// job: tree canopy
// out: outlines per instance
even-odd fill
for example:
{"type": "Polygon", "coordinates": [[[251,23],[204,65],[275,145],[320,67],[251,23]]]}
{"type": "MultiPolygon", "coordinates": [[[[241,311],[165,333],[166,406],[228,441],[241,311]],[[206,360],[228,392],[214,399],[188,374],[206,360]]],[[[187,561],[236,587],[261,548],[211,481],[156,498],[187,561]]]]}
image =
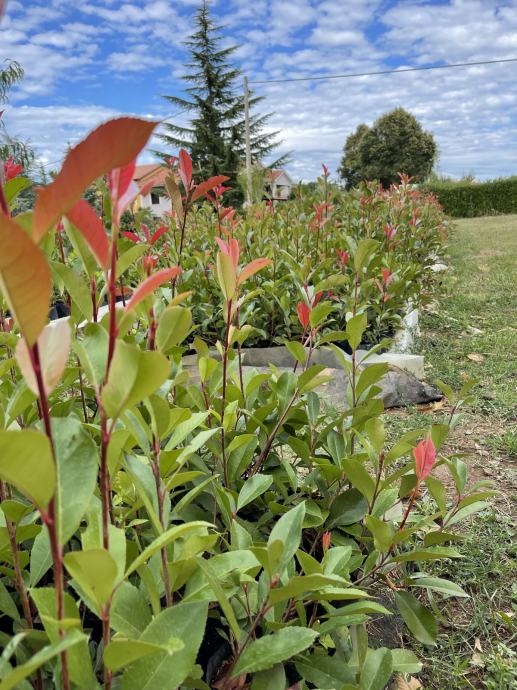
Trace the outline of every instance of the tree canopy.
{"type": "Polygon", "coordinates": [[[424,131],[421,125],[413,115],[402,108],[396,109],[380,117],[371,128],[363,123],[347,138],[339,171],[349,189],[363,180],[378,179],[385,188],[398,181],[401,172],[421,180],[427,178],[431,172],[437,155],[437,148],[433,135],[429,132],[424,131]]]}
{"type": "MultiPolygon", "coordinates": [[[[244,99],[241,86],[236,83],[242,72],[230,64],[230,59],[237,47],[222,47],[222,27],[216,25],[210,15],[209,6],[205,0],[197,12],[195,19],[196,29],[186,42],[190,55],[190,61],[185,65],[188,71],[183,78],[188,84],[185,97],[175,96],[164,96],[169,103],[193,115],[189,126],[182,126],[172,123],[165,124],[165,132],[161,137],[163,142],[173,148],[184,147],[189,151],[195,168],[201,176],[227,174],[235,185],[237,173],[245,157],[244,99]]],[[[253,163],[259,162],[278,146],[277,133],[264,132],[264,127],[272,114],[251,116],[251,150],[253,163]]],[[[252,110],[263,98],[251,96],[249,102],[252,110]]],[[[165,157],[171,153],[156,152],[165,157]]]]}

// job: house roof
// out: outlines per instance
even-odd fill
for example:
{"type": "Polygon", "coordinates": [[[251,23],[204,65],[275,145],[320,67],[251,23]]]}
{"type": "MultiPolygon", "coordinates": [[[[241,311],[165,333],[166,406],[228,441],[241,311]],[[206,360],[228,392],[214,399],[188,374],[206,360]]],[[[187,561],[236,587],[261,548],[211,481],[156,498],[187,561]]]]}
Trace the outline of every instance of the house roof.
{"type": "Polygon", "coordinates": [[[272,182],[281,176],[281,175],[285,175],[288,180],[292,185],[292,180],[289,175],[285,170],[281,169],[272,169],[267,171],[267,181],[272,182]]]}
{"type": "Polygon", "coordinates": [[[160,164],[154,163],[152,164],[136,165],[133,179],[141,189],[149,183],[154,178],[154,186],[163,186],[169,171],[166,167],[160,164]]]}

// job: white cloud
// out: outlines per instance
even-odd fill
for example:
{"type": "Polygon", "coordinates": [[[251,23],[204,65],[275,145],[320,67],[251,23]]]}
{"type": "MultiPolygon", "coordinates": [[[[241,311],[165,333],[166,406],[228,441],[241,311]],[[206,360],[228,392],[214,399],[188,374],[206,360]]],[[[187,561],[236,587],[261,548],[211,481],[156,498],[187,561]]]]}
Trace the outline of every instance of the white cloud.
{"type": "MultiPolygon", "coordinates": [[[[67,148],[76,144],[90,131],[106,120],[119,116],[123,114],[114,109],[98,106],[89,105],[81,106],[31,106],[23,105],[8,108],[5,117],[5,123],[10,134],[24,140],[29,140],[35,147],[39,161],[43,164],[47,171],[59,169],[64,154],[67,148]]],[[[152,160],[152,155],[145,151],[140,157],[142,162],[152,160]]],[[[159,119],[148,113],[138,115],[147,119],[159,119]]],[[[152,139],[157,146],[156,139],[152,139]]]]}
{"type": "MultiPolygon", "coordinates": [[[[234,56],[251,80],[382,70],[391,65],[411,65],[517,57],[517,0],[259,0],[213,0],[212,7],[217,13],[216,22],[225,25],[224,45],[242,44],[234,56]]],[[[28,73],[21,89],[13,94],[9,128],[34,142],[48,161],[59,157],[69,139],[74,141],[101,120],[117,113],[114,109],[82,102],[86,92],[77,86],[81,80],[95,86],[101,73],[103,80],[113,79],[110,103],[122,76],[144,75],[155,82],[156,99],[151,103],[140,103],[135,89],[135,107],[168,114],[169,108],[159,101],[159,93],[181,93],[185,56],[182,42],[192,29],[192,16],[199,6],[198,0],[94,0],[79,5],[66,0],[33,0],[26,4],[13,0],[0,30],[0,58],[17,58],[28,73]]],[[[481,178],[517,172],[517,93],[514,87],[516,65],[511,64],[330,81],[254,85],[255,94],[267,96],[259,110],[275,112],[270,122],[271,130],[282,129],[282,151],[293,151],[293,161],[289,168],[294,177],[312,178],[319,173],[321,161],[337,169],[346,137],[362,122],[370,123],[383,113],[398,106],[411,110],[436,137],[440,150],[439,170],[456,176],[472,170],[481,178]]]]}

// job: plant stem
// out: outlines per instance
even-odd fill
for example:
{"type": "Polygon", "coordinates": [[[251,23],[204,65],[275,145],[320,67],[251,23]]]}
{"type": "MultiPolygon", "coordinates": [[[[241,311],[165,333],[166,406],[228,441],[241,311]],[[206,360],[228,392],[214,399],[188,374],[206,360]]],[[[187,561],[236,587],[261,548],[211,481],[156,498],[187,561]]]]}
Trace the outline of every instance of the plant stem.
{"type": "MultiPolygon", "coordinates": [[[[58,537],[55,510],[55,497],[52,497],[48,507],[48,512],[40,511],[42,519],[48,530],[54,569],[54,581],[56,592],[56,614],[60,638],[64,638],[64,631],[61,627],[60,622],[64,617],[64,585],[63,562],[63,553],[58,537]]],[[[39,407],[45,431],[50,443],[52,455],[56,464],[56,458],[51,426],[48,402],[43,380],[38,345],[36,342],[29,350],[31,363],[37,382],[39,397],[39,407]]],[[[70,690],[67,652],[63,650],[61,654],[63,690],[70,690]]]]}
{"type": "MultiPolygon", "coordinates": [[[[103,635],[103,645],[105,650],[110,641],[110,602],[108,602],[103,608],[101,612],[103,635]]],[[[112,682],[112,674],[110,670],[104,665],[104,686],[105,690],[111,690],[112,682]]]]}
{"type": "MultiPolygon", "coordinates": [[[[21,602],[25,620],[28,628],[33,628],[33,623],[29,600],[26,587],[23,579],[20,564],[18,547],[16,539],[16,526],[12,521],[6,518],[6,527],[11,548],[13,560],[13,564],[15,573],[15,585],[21,602]]],[[[0,480],[0,501],[5,501],[8,497],[4,484],[0,480]]]]}
{"type": "Polygon", "coordinates": [[[92,303],[92,318],[94,323],[97,323],[97,303],[96,288],[96,284],[94,276],[90,276],[90,292],[92,303]]]}
{"type": "Polygon", "coordinates": [[[79,382],[80,394],[83,412],[84,422],[88,424],[88,416],[86,403],[84,391],[84,384],[83,380],[81,364],[78,356],[76,359],[77,360],[79,375],[79,382]]]}
{"type": "Polygon", "coordinates": [[[108,419],[103,407],[99,400],[101,408],[101,447],[100,470],[99,481],[100,479],[100,489],[102,509],[102,519],[103,547],[109,550],[109,524],[113,522],[109,473],[107,453],[112,431],[108,430],[107,423],[108,419]]]}
{"type": "MultiPolygon", "coordinates": [[[[153,432],[152,444],[153,454],[152,465],[152,469],[155,480],[158,506],[158,514],[161,526],[165,529],[164,516],[164,501],[166,493],[166,489],[162,489],[161,482],[159,458],[160,452],[160,446],[159,441],[153,432]]],[[[167,552],[167,547],[161,548],[162,576],[166,600],[166,604],[167,608],[171,607],[173,603],[172,594],[170,586],[169,571],[167,552]]]]}
{"type": "Polygon", "coordinates": [[[223,356],[223,379],[222,390],[221,413],[221,432],[222,458],[224,481],[226,487],[228,487],[228,473],[225,443],[224,418],[225,414],[226,400],[227,376],[227,364],[229,345],[229,338],[231,323],[231,318],[232,300],[230,299],[227,303],[226,325],[226,329],[223,356]]]}

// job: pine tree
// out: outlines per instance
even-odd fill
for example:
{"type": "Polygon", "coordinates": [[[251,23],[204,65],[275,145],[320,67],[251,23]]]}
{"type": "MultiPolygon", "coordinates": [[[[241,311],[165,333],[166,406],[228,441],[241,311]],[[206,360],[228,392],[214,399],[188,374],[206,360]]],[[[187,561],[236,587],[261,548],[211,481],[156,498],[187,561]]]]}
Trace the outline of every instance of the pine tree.
{"type": "MultiPolygon", "coordinates": [[[[237,174],[245,158],[244,96],[239,93],[238,80],[242,71],[231,66],[229,59],[237,47],[221,48],[221,27],[216,25],[210,15],[208,3],[204,0],[196,15],[195,21],[197,28],[186,43],[190,54],[190,60],[185,66],[189,71],[183,78],[189,85],[186,89],[186,97],[170,96],[163,97],[170,103],[192,114],[190,126],[184,127],[171,123],[165,125],[165,132],[161,137],[162,141],[174,149],[185,147],[193,159],[194,168],[201,177],[223,174],[229,176],[235,188],[237,174]]],[[[272,114],[252,116],[250,125],[252,160],[255,164],[260,161],[277,147],[276,133],[265,133],[263,128],[272,114]]],[[[250,97],[250,110],[262,101],[262,97],[250,97]]],[[[285,156],[272,165],[280,165],[285,162],[285,156]]],[[[171,153],[155,152],[162,157],[168,157],[171,153]]]]}

